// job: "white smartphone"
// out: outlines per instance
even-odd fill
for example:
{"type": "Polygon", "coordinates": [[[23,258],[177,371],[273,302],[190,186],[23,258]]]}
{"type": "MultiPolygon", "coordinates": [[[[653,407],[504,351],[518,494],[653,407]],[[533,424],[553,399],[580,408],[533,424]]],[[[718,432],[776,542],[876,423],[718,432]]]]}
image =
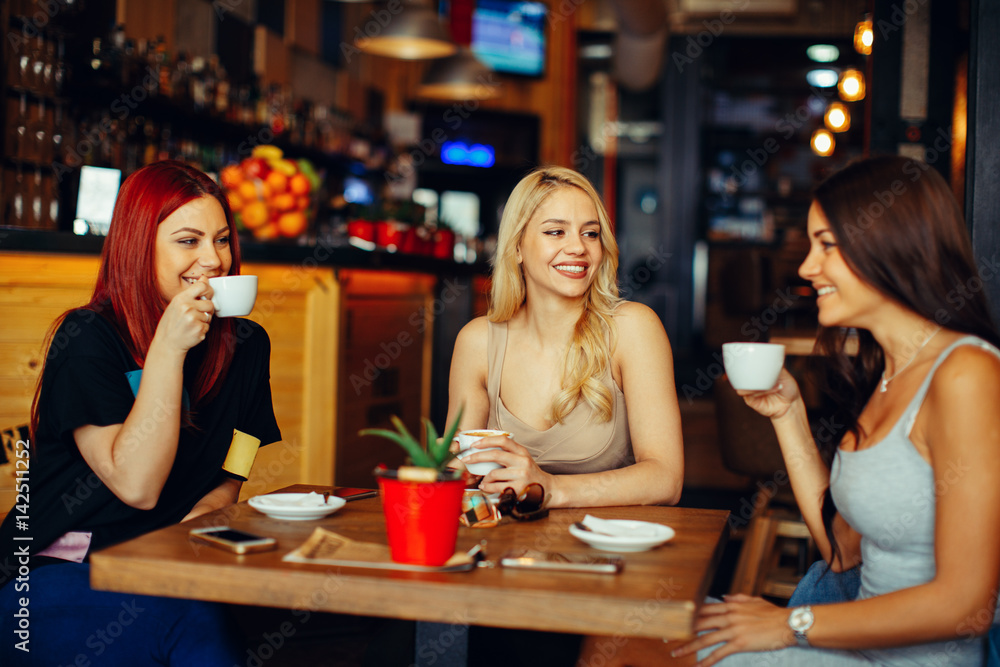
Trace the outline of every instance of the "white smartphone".
{"type": "Polygon", "coordinates": [[[240,554],[254,553],[276,549],[277,543],[274,538],[260,536],[227,527],[227,526],[192,529],[189,534],[190,538],[233,553],[240,554]]]}
{"type": "Polygon", "coordinates": [[[502,567],[574,572],[581,573],[601,573],[612,574],[621,572],[624,566],[624,560],[617,556],[601,556],[584,553],[564,553],[546,552],[529,549],[524,549],[505,553],[499,562],[502,567]]]}

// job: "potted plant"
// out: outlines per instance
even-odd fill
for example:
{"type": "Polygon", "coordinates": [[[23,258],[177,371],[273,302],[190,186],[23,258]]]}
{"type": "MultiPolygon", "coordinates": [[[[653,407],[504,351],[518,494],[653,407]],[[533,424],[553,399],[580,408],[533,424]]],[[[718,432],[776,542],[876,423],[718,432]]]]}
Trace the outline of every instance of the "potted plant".
{"type": "Polygon", "coordinates": [[[381,493],[391,556],[395,562],[435,566],[443,565],[454,554],[465,482],[463,472],[445,468],[455,455],[449,450],[461,418],[461,410],[443,438],[439,439],[433,423],[423,418],[426,446],[422,446],[397,416],[391,418],[396,430],[380,429],[362,429],[358,435],[373,435],[386,438],[400,445],[408,454],[409,465],[393,470],[380,466],[375,472],[381,493]]]}

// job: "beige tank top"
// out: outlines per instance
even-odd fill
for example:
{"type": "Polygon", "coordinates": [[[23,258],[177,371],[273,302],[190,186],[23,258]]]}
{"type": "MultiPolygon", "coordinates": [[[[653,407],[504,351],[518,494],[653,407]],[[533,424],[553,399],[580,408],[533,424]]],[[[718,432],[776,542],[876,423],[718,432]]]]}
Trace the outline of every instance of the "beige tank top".
{"type": "Polygon", "coordinates": [[[513,439],[527,449],[541,468],[549,473],[562,474],[590,473],[625,467],[635,462],[630,438],[624,394],[614,381],[609,367],[602,380],[613,392],[614,404],[610,421],[602,422],[591,419],[593,410],[590,405],[582,400],[564,420],[543,431],[537,430],[523,422],[505,408],[499,394],[508,332],[507,322],[488,322],[488,366],[487,389],[490,405],[488,428],[505,430],[513,434],[513,439]]]}

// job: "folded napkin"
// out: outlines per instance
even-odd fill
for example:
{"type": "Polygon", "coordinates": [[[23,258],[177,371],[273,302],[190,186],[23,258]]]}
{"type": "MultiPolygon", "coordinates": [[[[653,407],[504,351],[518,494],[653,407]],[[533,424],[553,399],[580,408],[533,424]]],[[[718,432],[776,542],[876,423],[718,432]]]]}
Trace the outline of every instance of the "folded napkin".
{"type": "Polygon", "coordinates": [[[659,535],[654,525],[640,522],[637,525],[615,520],[606,520],[587,514],[581,523],[585,526],[596,533],[613,537],[632,538],[657,538],[659,535]]]}
{"type": "Polygon", "coordinates": [[[298,496],[294,494],[279,494],[259,496],[258,502],[277,507],[324,507],[327,503],[323,495],[313,492],[304,495],[298,496]]]}

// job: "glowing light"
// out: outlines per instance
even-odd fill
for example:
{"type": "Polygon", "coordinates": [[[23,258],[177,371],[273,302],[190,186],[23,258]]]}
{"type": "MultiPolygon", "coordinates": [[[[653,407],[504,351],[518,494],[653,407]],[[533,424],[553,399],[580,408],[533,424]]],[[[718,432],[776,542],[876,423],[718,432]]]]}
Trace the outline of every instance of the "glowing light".
{"type": "Polygon", "coordinates": [[[830,156],[834,151],[836,143],[832,133],[828,130],[824,128],[820,128],[813,133],[811,138],[810,145],[814,153],[820,156],[830,156]]]}
{"type": "Polygon", "coordinates": [[[846,106],[838,102],[835,102],[830,104],[824,115],[824,124],[833,132],[843,132],[849,130],[851,123],[851,118],[850,113],[846,106]]]}
{"type": "Polygon", "coordinates": [[[853,69],[849,69],[841,73],[839,81],[837,85],[841,99],[848,101],[857,101],[865,98],[865,87],[864,76],[859,70],[853,69]]]}
{"type": "Polygon", "coordinates": [[[807,82],[812,86],[820,88],[827,88],[837,85],[838,76],[836,71],[831,69],[815,69],[807,72],[806,77],[807,82]]]}
{"type": "Polygon", "coordinates": [[[836,46],[828,44],[814,44],[806,48],[806,53],[809,58],[815,62],[827,63],[834,62],[839,58],[840,51],[836,46]]]}
{"type": "Polygon", "coordinates": [[[871,20],[860,21],[856,26],[854,36],[854,47],[857,52],[864,55],[868,55],[872,53],[873,39],[873,25],[871,20]]]}
{"type": "Polygon", "coordinates": [[[491,167],[495,162],[495,151],[492,146],[481,144],[468,145],[463,142],[444,142],[441,148],[441,161],[447,164],[464,165],[478,167],[491,167]]]}

